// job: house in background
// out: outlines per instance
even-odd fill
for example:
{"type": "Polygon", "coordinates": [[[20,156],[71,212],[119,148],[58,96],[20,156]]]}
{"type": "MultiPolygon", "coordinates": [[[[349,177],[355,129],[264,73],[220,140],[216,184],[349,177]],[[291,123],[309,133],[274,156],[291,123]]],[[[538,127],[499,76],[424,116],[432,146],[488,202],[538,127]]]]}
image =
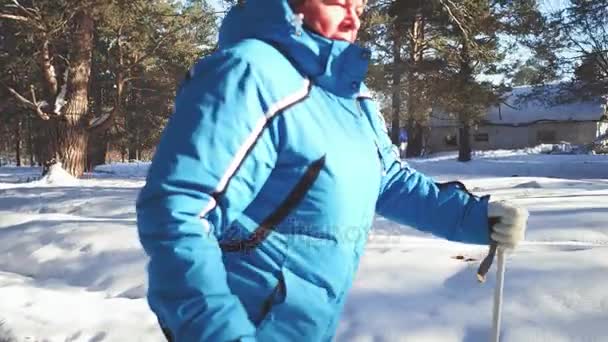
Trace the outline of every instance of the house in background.
{"type": "MultiPolygon", "coordinates": [[[[508,93],[504,103],[489,109],[483,120],[471,129],[471,145],[473,149],[480,150],[503,149],[512,149],[536,146],[540,144],[567,142],[577,145],[590,143],[596,138],[608,131],[608,121],[606,96],[566,103],[560,103],[561,92],[555,87],[547,87],[542,95],[543,101],[537,99],[523,100],[523,96],[530,94],[532,90],[528,87],[519,87],[508,93]]],[[[444,112],[434,111],[430,121],[430,131],[427,140],[427,148],[433,152],[458,150],[458,138],[459,123],[444,112]]]]}

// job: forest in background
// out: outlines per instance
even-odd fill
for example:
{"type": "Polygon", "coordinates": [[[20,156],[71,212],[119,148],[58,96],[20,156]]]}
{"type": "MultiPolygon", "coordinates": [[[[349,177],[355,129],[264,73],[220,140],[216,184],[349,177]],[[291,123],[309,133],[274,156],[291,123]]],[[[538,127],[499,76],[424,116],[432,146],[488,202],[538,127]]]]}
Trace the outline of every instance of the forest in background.
{"type": "MultiPolygon", "coordinates": [[[[76,176],[110,160],[148,160],[171,113],[176,88],[192,64],[216,49],[218,25],[225,11],[203,0],[173,1],[167,0],[0,0],[0,63],[3,71],[0,77],[0,162],[21,165],[46,165],[59,160],[67,171],[76,176]]],[[[424,153],[424,138],[434,108],[444,109],[460,122],[459,161],[471,160],[470,134],[489,106],[501,103],[511,87],[559,82],[568,92],[563,101],[608,94],[608,4],[603,0],[568,0],[558,8],[543,8],[543,0],[369,0],[358,42],[371,49],[373,57],[367,81],[380,103],[394,142],[399,141],[399,128],[406,127],[409,138],[407,157],[415,157],[424,153]]],[[[232,5],[231,1],[223,1],[224,8],[232,5]]]]}

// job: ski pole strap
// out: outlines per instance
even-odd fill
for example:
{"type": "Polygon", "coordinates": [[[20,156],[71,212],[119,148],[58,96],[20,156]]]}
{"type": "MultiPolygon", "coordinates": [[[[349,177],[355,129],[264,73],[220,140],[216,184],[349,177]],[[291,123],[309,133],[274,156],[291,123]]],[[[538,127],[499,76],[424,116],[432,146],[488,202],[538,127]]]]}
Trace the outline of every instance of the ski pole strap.
{"type": "Polygon", "coordinates": [[[497,249],[497,243],[493,242],[490,246],[488,255],[484,258],[479,267],[477,273],[477,278],[480,283],[481,283],[485,282],[486,278],[486,276],[493,262],[497,249]]]}
{"type": "MultiPolygon", "coordinates": [[[[488,254],[481,263],[478,269],[477,274],[478,281],[481,283],[485,282],[486,276],[492,264],[497,251],[497,243],[491,240],[490,248],[488,254]]],[[[496,224],[501,220],[497,217],[489,217],[488,220],[489,231],[491,235],[491,233],[495,224],[496,224]]]]}

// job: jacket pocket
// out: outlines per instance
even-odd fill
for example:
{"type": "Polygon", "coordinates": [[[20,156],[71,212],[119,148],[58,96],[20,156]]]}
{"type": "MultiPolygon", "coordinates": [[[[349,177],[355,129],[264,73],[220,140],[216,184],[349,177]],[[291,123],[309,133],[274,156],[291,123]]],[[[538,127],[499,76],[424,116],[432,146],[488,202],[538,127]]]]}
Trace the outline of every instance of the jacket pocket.
{"type": "Polygon", "coordinates": [[[335,303],[329,298],[327,290],[312,283],[300,277],[287,268],[282,267],[282,281],[278,281],[282,286],[272,298],[272,302],[266,315],[258,327],[256,336],[259,341],[319,341],[325,338],[337,312],[335,303]]]}

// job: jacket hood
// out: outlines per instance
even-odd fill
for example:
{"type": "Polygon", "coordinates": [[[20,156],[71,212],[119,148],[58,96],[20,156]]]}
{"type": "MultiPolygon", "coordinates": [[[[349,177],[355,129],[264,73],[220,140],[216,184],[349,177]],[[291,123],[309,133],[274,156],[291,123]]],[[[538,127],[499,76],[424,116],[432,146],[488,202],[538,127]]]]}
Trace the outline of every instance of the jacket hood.
{"type": "Polygon", "coordinates": [[[369,50],[348,42],[329,39],[303,28],[300,17],[294,13],[286,0],[246,0],[243,4],[234,6],[228,13],[222,23],[219,34],[219,49],[225,49],[245,39],[253,38],[262,40],[274,46],[286,56],[302,74],[311,79],[312,82],[340,96],[355,97],[364,89],[363,81],[367,72],[369,60],[371,55],[369,50]]]}

